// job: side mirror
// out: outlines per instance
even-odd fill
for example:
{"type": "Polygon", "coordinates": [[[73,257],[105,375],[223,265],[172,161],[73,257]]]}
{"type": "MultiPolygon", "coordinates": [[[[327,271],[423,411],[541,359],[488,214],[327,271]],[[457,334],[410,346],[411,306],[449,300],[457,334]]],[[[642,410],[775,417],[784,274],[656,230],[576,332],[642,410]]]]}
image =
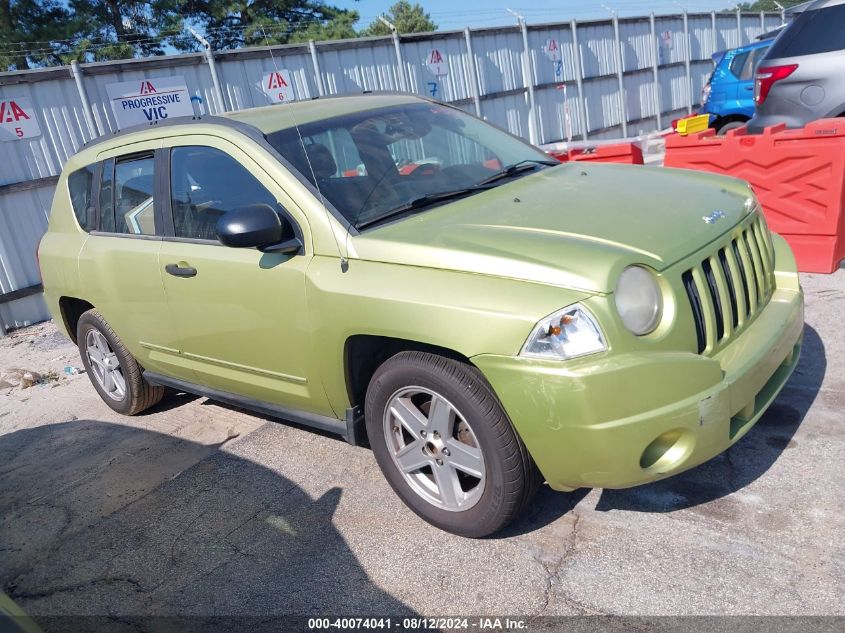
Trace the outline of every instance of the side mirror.
{"type": "Polygon", "coordinates": [[[278,252],[288,254],[294,254],[299,252],[302,246],[302,242],[295,238],[283,241],[284,229],[283,222],[279,215],[270,205],[261,203],[249,205],[235,209],[223,215],[216,224],[216,231],[220,242],[226,246],[238,248],[257,248],[263,252],[278,252]]]}

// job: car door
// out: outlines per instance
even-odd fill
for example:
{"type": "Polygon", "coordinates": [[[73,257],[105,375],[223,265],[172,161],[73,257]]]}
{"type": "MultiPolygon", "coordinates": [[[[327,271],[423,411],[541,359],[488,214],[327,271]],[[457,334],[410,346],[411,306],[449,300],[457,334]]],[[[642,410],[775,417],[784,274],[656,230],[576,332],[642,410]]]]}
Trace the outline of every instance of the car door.
{"type": "Polygon", "coordinates": [[[216,137],[186,136],[168,150],[168,234],[159,253],[159,267],[163,275],[166,296],[179,333],[179,353],[182,364],[193,372],[194,383],[249,399],[327,415],[333,415],[313,363],[311,333],[315,328],[307,312],[305,275],[312,251],[306,216],[260,166],[234,144],[216,137]],[[290,231],[295,231],[305,243],[300,254],[263,253],[254,248],[228,248],[216,239],[215,222],[228,211],[252,204],[269,204],[278,210],[290,231]]]}
{"type": "Polygon", "coordinates": [[[162,243],[161,224],[162,201],[156,190],[156,179],[159,172],[157,150],[161,141],[150,141],[101,152],[94,179],[94,216],[89,236],[80,252],[78,260],[80,278],[88,290],[86,297],[101,313],[140,364],[145,368],[161,372],[172,371],[168,356],[157,351],[175,348],[177,338],[167,304],[158,263],[158,254],[162,243]]]}
{"type": "Polygon", "coordinates": [[[726,104],[731,111],[736,110],[743,96],[744,92],[742,88],[742,72],[749,58],[750,52],[747,50],[734,51],[728,66],[728,75],[725,87],[726,104]]]}
{"type": "Polygon", "coordinates": [[[767,46],[753,49],[749,52],[740,72],[739,81],[737,85],[737,97],[740,107],[749,117],[753,116],[754,108],[754,80],[756,69],[768,50],[767,46]]]}

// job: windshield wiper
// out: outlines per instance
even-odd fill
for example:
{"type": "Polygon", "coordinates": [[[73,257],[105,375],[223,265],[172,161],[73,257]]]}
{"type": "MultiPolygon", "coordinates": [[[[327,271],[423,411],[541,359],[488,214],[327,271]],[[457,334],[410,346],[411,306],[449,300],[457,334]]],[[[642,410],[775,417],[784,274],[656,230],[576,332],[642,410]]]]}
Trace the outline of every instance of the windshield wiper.
{"type": "Polygon", "coordinates": [[[524,171],[533,170],[539,165],[553,166],[561,164],[555,160],[526,159],[513,164],[498,172],[468,187],[449,191],[438,192],[424,195],[373,217],[355,223],[355,229],[364,228],[412,210],[416,210],[437,202],[449,199],[468,195],[493,188],[496,181],[513,176],[524,171]]]}
{"type": "Polygon", "coordinates": [[[469,187],[448,191],[438,192],[424,195],[370,218],[360,221],[355,224],[356,229],[360,229],[380,222],[408,211],[419,209],[437,202],[463,196],[468,195],[493,188],[492,186],[485,186],[484,180],[482,182],[469,187]]]}
{"type": "Polygon", "coordinates": [[[561,164],[556,160],[525,159],[512,164],[500,171],[477,183],[477,185],[484,185],[509,177],[511,177],[521,172],[535,169],[539,165],[553,166],[561,164]]]}

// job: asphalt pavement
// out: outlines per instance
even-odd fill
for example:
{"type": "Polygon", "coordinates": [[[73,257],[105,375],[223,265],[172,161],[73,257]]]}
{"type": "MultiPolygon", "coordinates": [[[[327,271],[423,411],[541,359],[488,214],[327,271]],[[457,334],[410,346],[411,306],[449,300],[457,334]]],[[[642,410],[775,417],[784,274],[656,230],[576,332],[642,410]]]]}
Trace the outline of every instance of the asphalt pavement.
{"type": "Polygon", "coordinates": [[[105,614],[114,630],[139,630],[131,615],[439,615],[460,614],[525,616],[595,614],[648,615],[845,615],[845,484],[843,478],[845,427],[845,269],[833,275],[803,275],[807,299],[805,345],[798,369],[772,407],[750,433],[726,453],[689,472],[658,483],[627,490],[542,491],[529,513],[503,533],[487,540],[469,540],[437,531],[404,507],[382,477],[369,450],[348,445],[338,438],[259,417],[194,396],[171,394],[149,414],[123,419],[101,402],[85,376],[64,374],[65,365],[80,366],[75,348],[46,323],[0,339],[0,368],[33,369],[49,377],[45,384],[26,389],[0,389],[0,589],[33,616],[105,614]]]}

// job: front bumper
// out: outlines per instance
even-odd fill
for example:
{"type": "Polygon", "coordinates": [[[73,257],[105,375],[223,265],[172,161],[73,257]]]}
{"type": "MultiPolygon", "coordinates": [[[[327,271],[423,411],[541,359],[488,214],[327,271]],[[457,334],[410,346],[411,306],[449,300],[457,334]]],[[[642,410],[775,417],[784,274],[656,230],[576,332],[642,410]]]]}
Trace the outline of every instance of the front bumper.
{"type": "Polygon", "coordinates": [[[580,487],[626,488],[668,477],[709,460],[743,437],[776,397],[798,363],[803,330],[803,297],[794,270],[776,271],[778,283],[768,305],[761,311],[754,322],[726,347],[712,357],[683,352],[644,352],[602,355],[565,363],[506,356],[480,355],[472,359],[492,385],[514,425],[551,488],[568,491],[580,487]]]}

